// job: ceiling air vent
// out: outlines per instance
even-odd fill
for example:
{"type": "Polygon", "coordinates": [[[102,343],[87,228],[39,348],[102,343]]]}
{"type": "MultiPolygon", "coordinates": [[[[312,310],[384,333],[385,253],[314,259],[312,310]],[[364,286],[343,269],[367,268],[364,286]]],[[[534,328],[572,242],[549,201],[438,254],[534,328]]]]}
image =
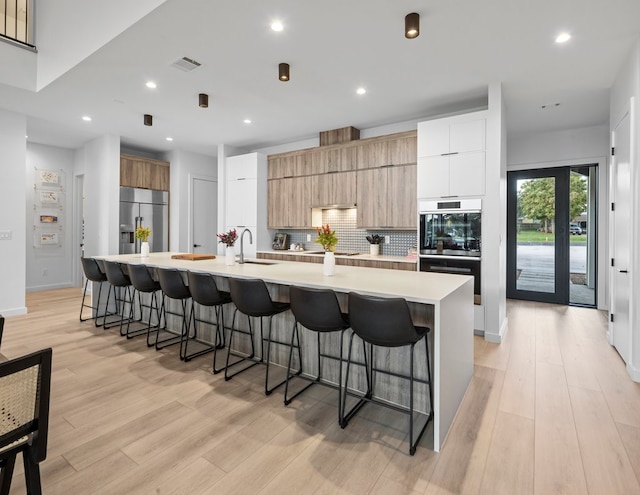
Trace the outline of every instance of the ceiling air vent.
{"type": "Polygon", "coordinates": [[[187,57],[183,57],[173,63],[172,66],[183,71],[188,72],[192,71],[200,66],[201,64],[195,60],[187,57]]]}

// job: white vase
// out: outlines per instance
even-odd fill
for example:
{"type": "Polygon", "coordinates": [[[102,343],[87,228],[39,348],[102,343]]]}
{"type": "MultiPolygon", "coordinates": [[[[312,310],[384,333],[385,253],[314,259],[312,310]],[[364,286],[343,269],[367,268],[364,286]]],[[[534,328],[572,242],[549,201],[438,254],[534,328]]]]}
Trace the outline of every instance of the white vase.
{"type": "Polygon", "coordinates": [[[229,266],[234,265],[235,261],[235,251],[233,246],[227,246],[225,249],[225,265],[229,266]]]}
{"type": "Polygon", "coordinates": [[[327,251],[324,255],[323,268],[323,274],[326,276],[333,276],[335,272],[335,259],[334,252],[327,251]]]}
{"type": "Polygon", "coordinates": [[[150,249],[149,247],[149,243],[146,241],[141,243],[141,257],[145,258],[149,256],[150,249]]]}
{"type": "Polygon", "coordinates": [[[380,248],[379,244],[370,244],[370,255],[373,256],[378,256],[380,252],[380,248]]]}

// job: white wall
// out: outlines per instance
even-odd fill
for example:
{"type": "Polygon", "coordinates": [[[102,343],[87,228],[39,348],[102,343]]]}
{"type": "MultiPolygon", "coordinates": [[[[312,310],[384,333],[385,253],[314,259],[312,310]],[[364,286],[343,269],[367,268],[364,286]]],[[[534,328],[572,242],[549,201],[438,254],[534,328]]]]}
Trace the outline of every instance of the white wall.
{"type": "Polygon", "coordinates": [[[113,254],[119,254],[119,197],[120,141],[119,136],[111,135],[105,135],[91,141],[84,146],[81,152],[81,165],[77,164],[76,169],[83,167],[84,172],[85,206],[85,255],[89,256],[113,254]]]}
{"type": "Polygon", "coordinates": [[[633,227],[630,242],[631,263],[629,271],[632,278],[630,300],[631,355],[627,365],[627,371],[634,380],[640,382],[640,315],[637,309],[640,305],[640,276],[638,270],[640,266],[640,133],[640,39],[638,39],[618,74],[611,90],[610,105],[610,132],[614,129],[629,107],[631,97],[634,103],[631,109],[631,198],[631,208],[630,223],[633,227]]]}
{"type": "Polygon", "coordinates": [[[26,245],[26,291],[43,290],[72,286],[73,273],[72,266],[73,240],[73,179],[74,151],[40,144],[28,143],[26,159],[26,223],[25,227],[26,245]],[[38,186],[36,169],[60,172],[62,190],[59,191],[63,200],[58,215],[59,223],[50,225],[57,233],[60,226],[61,247],[37,248],[34,239],[34,225],[41,226],[37,217],[39,209],[33,205],[38,203],[35,196],[34,183],[38,186]]]}
{"type": "MultiPolygon", "coordinates": [[[[192,223],[190,212],[190,195],[192,178],[205,178],[217,180],[217,158],[209,156],[182,150],[178,150],[167,153],[164,157],[165,160],[170,162],[170,234],[169,247],[170,251],[193,252],[190,244],[192,223]]],[[[212,212],[212,229],[217,229],[217,212],[212,212]]]]}
{"type": "Polygon", "coordinates": [[[11,235],[11,240],[0,240],[0,313],[7,316],[26,313],[25,298],[25,271],[26,267],[25,250],[25,211],[24,207],[26,194],[25,189],[26,175],[25,171],[26,155],[26,116],[0,110],[0,177],[0,231],[9,231],[11,235]]]}
{"type": "Polygon", "coordinates": [[[53,1],[37,2],[37,21],[35,27],[35,43],[38,47],[37,68],[37,90],[42,89],[63,74],[166,1],[167,0],[111,0],[107,2],[100,2],[81,0],[59,0],[53,1]]]}

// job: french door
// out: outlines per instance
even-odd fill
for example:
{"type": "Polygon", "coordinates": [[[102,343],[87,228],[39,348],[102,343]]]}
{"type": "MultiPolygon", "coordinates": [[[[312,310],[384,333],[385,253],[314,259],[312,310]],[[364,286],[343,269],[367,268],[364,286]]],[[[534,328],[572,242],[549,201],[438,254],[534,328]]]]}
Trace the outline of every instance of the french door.
{"type": "Polygon", "coordinates": [[[507,298],[564,304],[569,304],[569,243],[570,227],[569,208],[570,186],[570,167],[554,168],[509,172],[507,184],[507,298]]]}

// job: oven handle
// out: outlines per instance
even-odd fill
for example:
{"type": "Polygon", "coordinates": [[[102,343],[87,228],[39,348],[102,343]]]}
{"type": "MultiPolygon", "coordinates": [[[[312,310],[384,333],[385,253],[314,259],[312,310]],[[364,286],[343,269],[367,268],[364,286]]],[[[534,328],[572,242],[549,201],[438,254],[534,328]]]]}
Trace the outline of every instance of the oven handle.
{"type": "Polygon", "coordinates": [[[427,272],[436,272],[456,274],[472,274],[472,268],[456,267],[451,267],[431,266],[427,272]]]}

